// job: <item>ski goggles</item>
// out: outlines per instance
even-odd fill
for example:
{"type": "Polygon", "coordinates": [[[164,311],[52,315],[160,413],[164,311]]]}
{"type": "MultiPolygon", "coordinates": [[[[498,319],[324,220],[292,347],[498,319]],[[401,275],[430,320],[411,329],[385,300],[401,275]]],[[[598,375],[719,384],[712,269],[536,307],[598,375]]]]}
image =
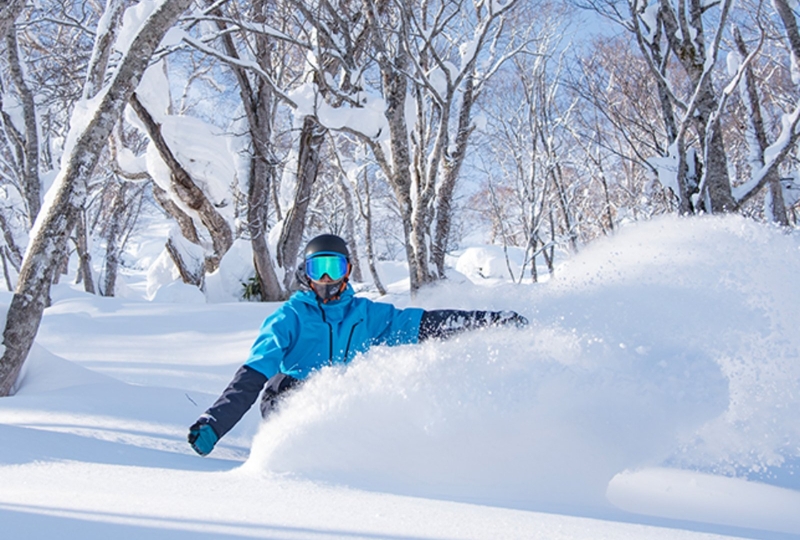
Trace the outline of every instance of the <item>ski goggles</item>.
{"type": "Polygon", "coordinates": [[[328,275],[331,280],[338,281],[342,279],[347,275],[348,269],[348,263],[346,257],[338,253],[323,253],[314,254],[314,256],[305,260],[305,272],[312,281],[320,281],[324,275],[328,275]]]}

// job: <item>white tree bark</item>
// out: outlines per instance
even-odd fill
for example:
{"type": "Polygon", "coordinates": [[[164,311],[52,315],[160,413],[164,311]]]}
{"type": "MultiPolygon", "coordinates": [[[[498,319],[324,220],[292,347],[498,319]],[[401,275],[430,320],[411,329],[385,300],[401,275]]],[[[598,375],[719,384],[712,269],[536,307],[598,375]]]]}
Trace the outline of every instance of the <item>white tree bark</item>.
{"type": "MultiPolygon", "coordinates": [[[[742,101],[747,106],[748,116],[754,134],[758,152],[755,165],[762,169],[766,165],[765,153],[769,146],[761,109],[760,99],[755,76],[752,69],[752,65],[748,63],[744,68],[745,72],[741,85],[742,101]]],[[[770,219],[783,226],[788,226],[788,219],[785,206],[777,167],[772,167],[764,177],[770,191],[770,206],[769,211],[770,219]]],[[[748,53],[747,47],[738,27],[734,27],[734,39],[739,53],[742,58],[746,58],[748,53]]]]}
{"type": "Polygon", "coordinates": [[[25,0],[4,0],[0,8],[0,38],[4,37],[13,25],[25,5],[25,0]]]}
{"type": "MultiPolygon", "coordinates": [[[[273,45],[270,37],[262,34],[254,37],[255,56],[254,63],[259,69],[253,70],[240,60],[240,54],[226,23],[219,4],[210,0],[206,0],[206,4],[213,8],[210,13],[215,16],[225,54],[224,60],[229,66],[237,80],[240,94],[247,119],[252,148],[249,178],[247,185],[247,226],[250,237],[256,276],[260,285],[262,301],[276,301],[284,299],[286,295],[280,282],[267,244],[268,228],[269,193],[275,189],[276,159],[273,148],[272,136],[275,119],[275,104],[286,95],[275,87],[274,76],[279,67],[273,65],[273,45]],[[255,71],[254,81],[249,75],[255,71]]],[[[265,0],[258,0],[251,3],[250,8],[254,21],[260,25],[266,24],[267,15],[273,7],[265,0]]],[[[280,209],[276,203],[275,210],[279,215],[280,209]]]]}
{"type": "Polygon", "coordinates": [[[19,54],[15,30],[11,27],[5,37],[6,55],[12,80],[19,94],[22,105],[24,128],[24,133],[19,133],[19,164],[20,184],[27,206],[29,225],[33,224],[40,210],[42,201],[41,188],[41,182],[39,174],[39,138],[34,95],[24,76],[24,71],[19,54]]]}
{"type": "Polygon", "coordinates": [[[277,249],[277,260],[285,272],[284,283],[284,288],[288,290],[292,282],[298,258],[301,248],[309,204],[311,200],[312,189],[317,177],[320,165],[320,153],[322,144],[324,140],[325,130],[313,116],[305,116],[299,142],[297,166],[295,198],[292,206],[286,215],[277,249]]]}
{"type": "Polygon", "coordinates": [[[99,98],[94,111],[87,123],[75,126],[74,143],[64,161],[64,165],[54,184],[54,195],[37,220],[30,246],[23,262],[18,284],[10,305],[3,337],[4,350],[0,363],[0,396],[9,395],[13,390],[21,369],[35,338],[48,297],[53,276],[67,246],[68,235],[74,226],[78,210],[86,200],[85,186],[113,129],[135,89],[161,39],[182,13],[191,4],[191,0],[163,0],[144,23],[118,65],[105,92],[99,98]]]}

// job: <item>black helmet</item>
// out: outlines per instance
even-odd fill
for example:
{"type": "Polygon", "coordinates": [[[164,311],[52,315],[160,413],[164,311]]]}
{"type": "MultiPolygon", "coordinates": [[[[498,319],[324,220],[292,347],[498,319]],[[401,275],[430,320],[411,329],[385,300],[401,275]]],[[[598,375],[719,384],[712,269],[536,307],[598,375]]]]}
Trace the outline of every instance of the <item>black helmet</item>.
{"type": "Polygon", "coordinates": [[[308,258],[322,252],[333,253],[338,253],[344,255],[349,260],[349,254],[346,242],[339,236],[331,234],[322,234],[309,241],[304,250],[304,258],[308,258]]]}
{"type": "MultiPolygon", "coordinates": [[[[349,254],[346,243],[341,237],[331,234],[322,234],[309,241],[304,251],[304,258],[305,264],[301,265],[302,272],[301,283],[305,283],[310,289],[314,291],[319,299],[324,303],[337,300],[346,289],[351,268],[349,262],[349,254]],[[324,254],[332,255],[334,254],[343,256],[346,260],[346,270],[340,266],[337,268],[343,272],[343,277],[331,283],[314,283],[307,272],[309,265],[313,266],[314,261],[308,260],[324,254]]],[[[330,272],[329,277],[334,274],[330,272]]],[[[297,273],[300,274],[300,268],[297,273]]]]}

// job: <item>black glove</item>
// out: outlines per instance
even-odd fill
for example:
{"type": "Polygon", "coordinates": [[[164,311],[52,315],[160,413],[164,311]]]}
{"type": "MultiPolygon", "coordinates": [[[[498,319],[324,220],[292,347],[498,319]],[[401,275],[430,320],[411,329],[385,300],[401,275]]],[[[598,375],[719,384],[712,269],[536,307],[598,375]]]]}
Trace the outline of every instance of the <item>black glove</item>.
{"type": "Polygon", "coordinates": [[[513,311],[501,311],[499,312],[491,312],[492,324],[498,326],[514,326],[517,328],[521,328],[528,325],[529,321],[523,316],[513,311]]]}

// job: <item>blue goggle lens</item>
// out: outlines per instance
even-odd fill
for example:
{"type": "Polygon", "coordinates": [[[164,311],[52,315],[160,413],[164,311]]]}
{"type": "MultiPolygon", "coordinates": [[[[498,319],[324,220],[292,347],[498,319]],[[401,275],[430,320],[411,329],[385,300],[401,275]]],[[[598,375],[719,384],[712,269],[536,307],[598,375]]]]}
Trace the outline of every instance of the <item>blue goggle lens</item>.
{"type": "Polygon", "coordinates": [[[312,281],[319,281],[326,273],[333,281],[337,281],[347,276],[348,264],[346,258],[339,254],[330,254],[326,255],[317,255],[306,260],[305,267],[306,273],[312,281]]]}

